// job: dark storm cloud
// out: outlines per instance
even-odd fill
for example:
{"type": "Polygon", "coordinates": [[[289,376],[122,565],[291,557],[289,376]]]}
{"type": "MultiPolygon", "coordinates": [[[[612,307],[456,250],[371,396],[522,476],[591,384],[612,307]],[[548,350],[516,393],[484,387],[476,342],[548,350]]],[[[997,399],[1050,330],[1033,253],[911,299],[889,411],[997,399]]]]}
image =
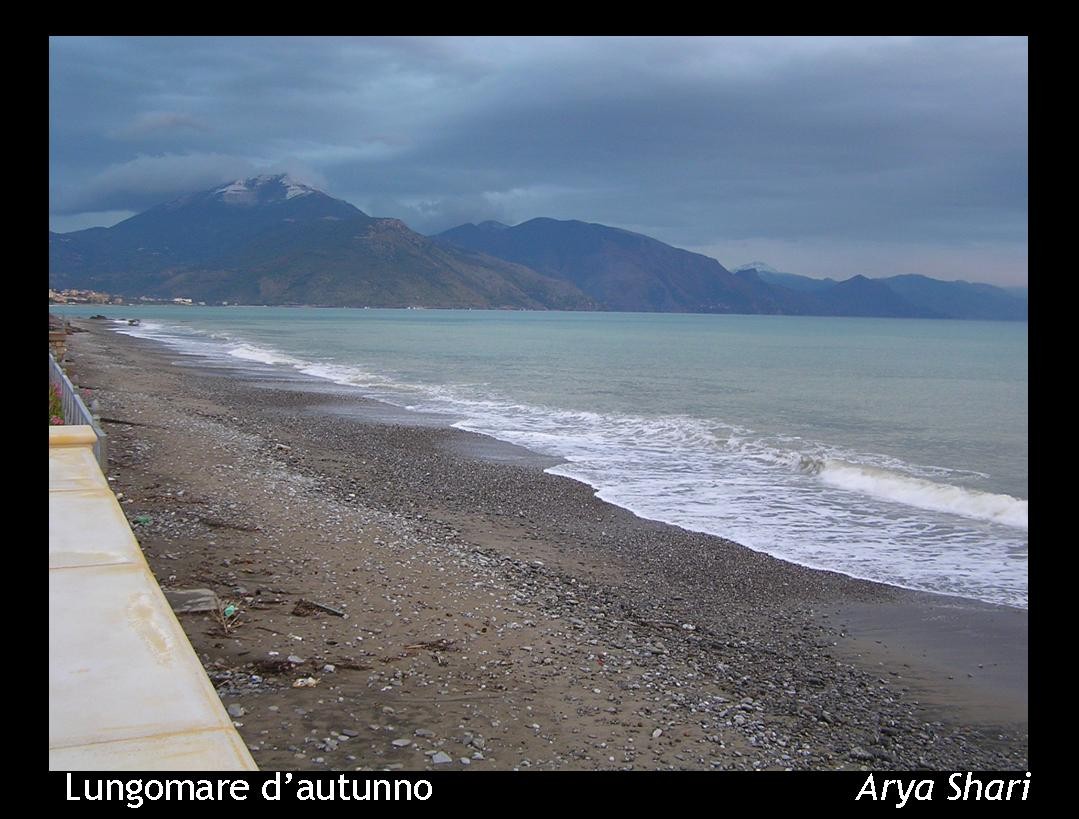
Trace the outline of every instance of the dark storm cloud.
{"type": "Polygon", "coordinates": [[[423,233],[490,218],[513,223],[537,216],[584,219],[634,229],[690,249],[812,247],[818,258],[767,260],[797,272],[827,272],[830,258],[841,275],[882,266],[877,255],[906,247],[909,265],[947,263],[961,277],[965,249],[970,278],[986,278],[988,259],[1006,259],[1013,274],[1025,276],[1027,157],[1027,45],[1025,39],[581,38],[378,38],[368,39],[274,38],[55,38],[50,44],[50,185],[53,222],[87,212],[138,211],[172,196],[273,167],[303,168],[330,192],[377,216],[396,216],[423,233]]]}

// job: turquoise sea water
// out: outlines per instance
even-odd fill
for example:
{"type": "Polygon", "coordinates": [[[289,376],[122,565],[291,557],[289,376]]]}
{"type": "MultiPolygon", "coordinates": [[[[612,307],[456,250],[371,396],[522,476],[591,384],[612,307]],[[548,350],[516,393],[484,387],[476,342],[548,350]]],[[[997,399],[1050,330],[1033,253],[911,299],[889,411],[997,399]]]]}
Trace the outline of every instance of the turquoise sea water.
{"type": "Polygon", "coordinates": [[[807,317],[230,307],[94,307],[51,307],[72,316],[106,312],[119,331],[152,338],[185,352],[216,359],[298,369],[397,405],[442,414],[452,425],[504,439],[564,460],[550,471],[589,483],[602,498],[647,517],[726,537],[791,561],[894,584],[1025,607],[1027,598],[1027,324],[1015,323],[807,317]],[[141,327],[127,327],[127,317],[141,318],[141,327]]]}

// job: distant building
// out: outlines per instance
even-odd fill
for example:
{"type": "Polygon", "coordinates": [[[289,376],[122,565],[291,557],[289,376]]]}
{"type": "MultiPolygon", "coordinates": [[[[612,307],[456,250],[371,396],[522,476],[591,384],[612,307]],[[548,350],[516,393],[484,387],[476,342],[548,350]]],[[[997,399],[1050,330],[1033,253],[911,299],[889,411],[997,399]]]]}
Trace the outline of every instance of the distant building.
{"type": "Polygon", "coordinates": [[[50,303],[79,303],[102,304],[110,303],[112,298],[109,294],[96,291],[88,290],[68,289],[57,291],[49,289],[49,299],[50,303]]]}

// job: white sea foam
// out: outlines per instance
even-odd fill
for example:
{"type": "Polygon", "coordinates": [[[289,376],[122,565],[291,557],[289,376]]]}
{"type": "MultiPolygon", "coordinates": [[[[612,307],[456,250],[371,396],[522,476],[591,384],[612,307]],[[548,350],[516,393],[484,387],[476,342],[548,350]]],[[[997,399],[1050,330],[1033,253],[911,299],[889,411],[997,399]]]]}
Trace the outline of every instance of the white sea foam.
{"type": "Polygon", "coordinates": [[[135,337],[143,337],[150,338],[159,335],[164,328],[163,324],[157,322],[147,321],[142,321],[136,325],[130,325],[127,320],[117,319],[110,322],[119,326],[114,330],[118,333],[135,337]]]}
{"type": "MultiPolygon", "coordinates": [[[[799,439],[800,449],[787,449],[746,429],[687,417],[648,418],[568,411],[489,401],[452,400],[443,392],[442,399],[468,417],[454,426],[499,438],[566,460],[547,471],[588,483],[602,499],[649,518],[724,537],[793,562],[911,588],[968,596],[1019,607],[1026,606],[1025,557],[1026,501],[932,481],[916,475],[977,475],[968,471],[905,464],[892,458],[862,454],[862,458],[905,470],[907,474],[823,457],[836,449],[799,439]],[[981,527],[1002,525],[1023,534],[1019,537],[981,527]]],[[[424,408],[437,411],[439,401],[424,408]]]]}
{"type": "Polygon", "coordinates": [[[230,345],[228,351],[229,355],[238,359],[272,365],[278,364],[299,367],[304,366],[306,362],[272,349],[244,343],[230,345]]]}
{"type": "Polygon", "coordinates": [[[827,459],[819,473],[822,480],[829,485],[918,508],[989,521],[1023,529],[1028,528],[1028,501],[1001,494],[994,494],[902,475],[885,470],[827,459]]]}

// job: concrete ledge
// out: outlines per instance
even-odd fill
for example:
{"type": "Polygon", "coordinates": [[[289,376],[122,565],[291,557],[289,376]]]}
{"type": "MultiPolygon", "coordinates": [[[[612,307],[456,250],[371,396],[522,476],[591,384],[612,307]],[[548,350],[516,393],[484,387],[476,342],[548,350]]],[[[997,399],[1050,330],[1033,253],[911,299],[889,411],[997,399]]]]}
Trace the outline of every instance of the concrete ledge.
{"type": "Polygon", "coordinates": [[[65,748],[50,749],[50,770],[64,770],[77,771],[98,770],[113,771],[131,769],[131,759],[141,760],[140,770],[155,771],[198,771],[257,770],[253,764],[248,768],[237,767],[236,760],[247,754],[247,749],[233,728],[170,735],[166,734],[130,740],[90,744],[65,748]]]}
{"type": "Polygon", "coordinates": [[[92,446],[96,441],[97,436],[90,425],[58,425],[49,427],[49,443],[50,449],[54,447],[77,446],[92,446]]]}
{"type": "Polygon", "coordinates": [[[50,427],[49,477],[49,723],[50,769],[91,770],[257,770],[143,556],[142,551],[91,450],[96,438],[90,427],[50,427]]]}
{"type": "Polygon", "coordinates": [[[90,446],[78,446],[63,445],[49,448],[49,483],[50,495],[57,491],[97,489],[111,493],[107,481],[101,471],[90,446]]]}
{"type": "Polygon", "coordinates": [[[141,550],[114,495],[105,487],[92,487],[49,492],[49,568],[57,568],[122,563],[138,565],[144,560],[141,550]],[[93,520],[95,525],[88,529],[86,525],[87,520],[93,520]]]}
{"type": "Polygon", "coordinates": [[[49,717],[50,748],[232,726],[203,670],[175,619],[168,616],[168,605],[155,581],[137,563],[50,570],[49,717]],[[87,703],[95,704],[91,712],[86,712],[87,703]]]}

